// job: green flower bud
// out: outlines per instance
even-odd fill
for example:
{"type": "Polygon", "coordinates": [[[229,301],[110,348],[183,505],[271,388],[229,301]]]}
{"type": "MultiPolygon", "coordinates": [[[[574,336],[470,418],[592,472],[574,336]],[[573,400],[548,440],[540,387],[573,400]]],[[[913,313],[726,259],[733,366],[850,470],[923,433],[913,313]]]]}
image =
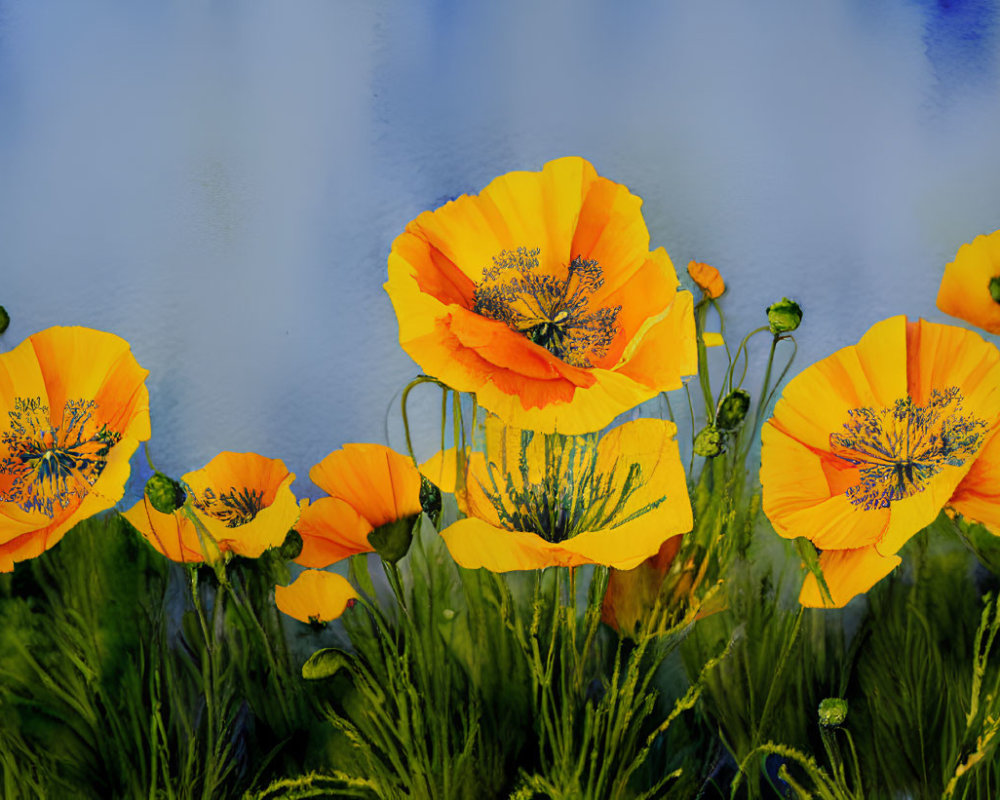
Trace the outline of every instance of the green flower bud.
{"type": "Polygon", "coordinates": [[[720,402],[716,414],[715,424],[717,428],[726,431],[736,430],[747,416],[751,401],[750,394],[742,389],[735,389],[720,402]]]}
{"type": "Polygon", "coordinates": [[[442,505],[442,501],[440,489],[425,477],[421,476],[421,485],[419,498],[421,506],[424,512],[430,515],[440,512],[442,505]]]}
{"type": "Polygon", "coordinates": [[[187,498],[187,492],[180,483],[157,471],[149,479],[145,486],[145,494],[154,508],[161,513],[169,514],[183,506],[187,498]]]}
{"type": "Polygon", "coordinates": [[[694,450],[695,454],[708,458],[712,458],[722,454],[724,451],[724,434],[714,426],[710,426],[703,429],[696,437],[694,443],[694,450]]]}
{"type": "Polygon", "coordinates": [[[837,727],[843,724],[846,718],[848,707],[847,701],[841,698],[833,697],[823,699],[819,704],[818,711],[819,724],[825,728],[830,728],[837,727]]]}
{"type": "Polygon", "coordinates": [[[4,307],[0,305],[0,334],[4,333],[8,327],[10,322],[10,318],[8,313],[4,307]]]}
{"type": "Polygon", "coordinates": [[[799,305],[794,301],[784,297],[781,301],[773,304],[766,309],[769,324],[771,332],[776,335],[794,331],[799,327],[803,314],[799,305]]]}
{"type": "Polygon", "coordinates": [[[282,559],[287,560],[293,560],[299,556],[303,547],[303,541],[301,535],[295,530],[291,529],[287,534],[279,552],[282,559]]]}
{"type": "MultiPolygon", "coordinates": [[[[994,302],[1000,304],[1000,276],[995,276],[990,279],[989,286],[990,295],[994,302]]],[[[0,329],[0,333],[2,333],[2,329],[0,329]]],[[[0,311],[2,311],[1,307],[0,311]]]]}

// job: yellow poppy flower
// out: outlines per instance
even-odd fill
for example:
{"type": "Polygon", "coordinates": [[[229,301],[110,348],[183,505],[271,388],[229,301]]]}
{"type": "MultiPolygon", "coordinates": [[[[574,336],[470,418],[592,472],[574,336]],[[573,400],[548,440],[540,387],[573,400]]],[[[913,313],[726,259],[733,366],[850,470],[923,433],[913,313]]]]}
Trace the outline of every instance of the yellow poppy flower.
{"type": "Polygon", "coordinates": [[[1000,333],[1000,230],[991,234],[977,236],[971,244],[963,244],[959,249],[954,261],[946,266],[937,298],[937,307],[943,312],[971,323],[991,333],[1000,333]]]}
{"type": "MultiPolygon", "coordinates": [[[[786,538],[807,537],[821,552],[820,563],[835,606],[841,606],[888,574],[901,560],[895,554],[909,538],[931,522],[950,499],[1000,421],[1000,352],[968,330],[897,316],[875,324],[855,346],[846,347],[815,364],[790,381],[762,433],[762,466],[763,508],[778,533],[786,538]]],[[[799,600],[805,605],[824,605],[815,579],[808,575],[799,600]]]]}
{"type": "Polygon", "coordinates": [[[599,176],[583,158],[570,157],[548,162],[540,172],[512,172],[495,179],[476,197],[464,195],[412,221],[391,246],[386,287],[400,324],[400,343],[422,369],[458,391],[475,392],[481,404],[511,424],[540,431],[573,434],[602,429],[619,414],[664,391],[681,387],[681,378],[698,370],[691,293],[677,291],[678,280],[664,248],[649,252],[649,235],[640,211],[641,201],[623,186],[599,176]]]}
{"type": "Polygon", "coordinates": [[[304,623],[315,622],[328,622],[340,617],[348,606],[358,595],[347,579],[337,574],[314,569],[307,569],[300,574],[297,579],[287,586],[275,586],[275,603],[282,612],[304,623]]]}
{"type": "Polygon", "coordinates": [[[725,290],[725,283],[718,270],[710,265],[692,260],[688,265],[687,270],[690,277],[705,293],[709,297],[714,299],[719,297],[725,290]]]}
{"type": "Polygon", "coordinates": [[[625,423],[598,439],[597,434],[569,437],[504,427],[494,416],[486,424],[486,452],[469,455],[465,490],[458,493],[459,505],[468,516],[441,532],[455,562],[469,569],[484,567],[495,572],[597,563],[629,570],[657,552],[666,539],[692,529],[692,515],[684,473],[675,439],[676,427],[670,422],[646,419],[625,423]]]}
{"type": "Polygon", "coordinates": [[[161,553],[174,561],[195,563],[216,561],[225,553],[251,558],[259,557],[268,548],[281,546],[290,529],[295,525],[299,510],[290,486],[295,477],[280,459],[269,459],[254,453],[222,452],[203,468],[186,474],[182,479],[189,491],[189,503],[171,513],[158,512],[146,497],[122,515],[161,553]]]}
{"type": "Polygon", "coordinates": [[[11,351],[0,355],[0,571],[11,571],[15,562],[33,558],[54,545],[78,522],[114,505],[122,496],[130,470],[129,461],[139,442],[150,439],[148,394],[144,381],[149,372],[137,364],[126,341],[112,334],[81,327],[54,327],[33,335],[11,351]]]}
{"type": "Polygon", "coordinates": [[[421,514],[420,495],[421,481],[420,474],[410,459],[385,446],[374,444],[349,444],[329,455],[311,469],[309,478],[329,495],[303,507],[296,529],[303,539],[303,548],[296,562],[306,567],[324,567],[351,555],[375,551],[367,537],[375,528],[421,514]]]}

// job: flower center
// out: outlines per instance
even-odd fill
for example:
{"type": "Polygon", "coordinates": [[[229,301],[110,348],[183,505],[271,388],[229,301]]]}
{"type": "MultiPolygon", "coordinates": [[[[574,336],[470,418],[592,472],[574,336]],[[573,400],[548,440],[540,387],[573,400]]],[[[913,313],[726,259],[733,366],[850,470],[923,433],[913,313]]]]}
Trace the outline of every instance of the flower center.
{"type": "Polygon", "coordinates": [[[544,460],[542,475],[529,464],[529,447],[535,434],[526,430],[521,432],[520,448],[514,459],[502,454],[500,464],[490,460],[487,467],[489,485],[482,487],[498,516],[501,525],[510,530],[534,533],[550,543],[562,542],[582,532],[621,525],[656,508],[666,499],[660,498],[630,513],[625,512],[629,499],[645,482],[639,464],[618,465],[606,474],[597,469],[597,434],[566,436],[555,434],[538,434],[544,437],[543,454],[534,449],[531,454],[544,460]],[[513,464],[516,460],[520,480],[515,480],[513,464]],[[627,475],[623,482],[615,477],[624,471],[627,475]]]}
{"type": "Polygon", "coordinates": [[[617,318],[621,307],[591,309],[590,298],[603,284],[602,270],[597,261],[588,261],[577,255],[568,266],[566,279],[537,272],[539,250],[520,247],[514,253],[505,250],[493,258],[493,266],[483,269],[483,279],[475,288],[473,312],[503,322],[567,363],[579,367],[588,368],[605,355],[617,332],[617,318]]]}
{"type": "Polygon", "coordinates": [[[234,487],[228,492],[217,495],[211,488],[207,488],[200,497],[196,496],[194,500],[195,506],[205,513],[224,522],[227,527],[235,527],[251,522],[263,508],[263,491],[244,488],[239,490],[234,487]]]}
{"type": "Polygon", "coordinates": [[[926,406],[917,406],[909,395],[896,401],[892,407],[878,409],[866,407],[851,410],[843,432],[830,435],[833,454],[860,468],[860,483],[848,489],[846,495],[851,503],[865,510],[888,508],[891,502],[911,496],[923,490],[929,480],[945,466],[960,466],[977,452],[986,429],[986,423],[970,414],[962,414],[962,399],[957,386],[942,390],[933,390],[926,406]]]}
{"type": "Polygon", "coordinates": [[[92,400],[66,400],[59,425],[52,426],[48,407],[37,398],[15,398],[14,410],[8,412],[10,425],[0,436],[0,444],[6,452],[0,463],[0,470],[13,478],[8,491],[0,493],[0,500],[15,503],[26,512],[41,512],[52,518],[58,509],[64,509],[84,498],[103,472],[110,449],[121,440],[121,434],[107,429],[106,425],[97,426],[91,417],[98,404],[92,400]]]}
{"type": "Polygon", "coordinates": [[[989,289],[990,295],[993,301],[1000,304],[1000,276],[993,276],[989,282],[989,289]]]}

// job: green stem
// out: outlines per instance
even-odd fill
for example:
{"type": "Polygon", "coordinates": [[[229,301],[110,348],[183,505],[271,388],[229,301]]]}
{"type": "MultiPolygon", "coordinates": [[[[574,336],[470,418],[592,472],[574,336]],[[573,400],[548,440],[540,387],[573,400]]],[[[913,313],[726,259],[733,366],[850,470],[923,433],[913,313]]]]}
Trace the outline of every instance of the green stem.
{"type": "Polygon", "coordinates": [[[461,404],[461,393],[453,391],[452,400],[453,434],[453,443],[456,450],[456,492],[464,490],[465,486],[466,466],[465,434],[461,404]]]}
{"type": "Polygon", "coordinates": [[[748,362],[748,346],[750,339],[758,334],[769,330],[769,326],[762,326],[746,334],[739,344],[735,353],[730,363],[730,368],[726,377],[729,391],[741,385],[746,373],[746,365],[748,362]],[[742,351],[744,358],[744,369],[740,380],[734,383],[733,378],[735,371],[735,367],[742,351]]]}
{"type": "Polygon", "coordinates": [[[697,339],[697,352],[699,381],[703,395],[706,411],[706,424],[711,425],[714,421],[715,405],[710,383],[707,358],[707,350],[704,340],[704,334],[707,306],[703,300],[696,305],[695,312],[697,339]]]}
{"type": "Polygon", "coordinates": [[[412,443],[407,407],[410,392],[417,386],[426,383],[433,383],[445,389],[449,388],[436,379],[426,375],[419,375],[418,377],[409,382],[403,390],[401,397],[401,412],[404,428],[405,437],[408,453],[416,465],[417,463],[412,443]]]}
{"type": "Polygon", "coordinates": [[[769,687],[768,692],[759,720],[755,726],[753,744],[755,748],[759,743],[759,737],[764,730],[778,694],[777,690],[784,671],[800,630],[804,612],[804,607],[800,607],[791,631],[786,641],[772,680],[769,687]]]}

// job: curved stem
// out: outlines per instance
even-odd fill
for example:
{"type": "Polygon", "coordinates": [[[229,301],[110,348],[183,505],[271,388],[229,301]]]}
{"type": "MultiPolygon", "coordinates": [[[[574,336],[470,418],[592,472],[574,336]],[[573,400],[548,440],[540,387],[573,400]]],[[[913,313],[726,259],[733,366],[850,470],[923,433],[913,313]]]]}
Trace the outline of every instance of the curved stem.
{"type": "Polygon", "coordinates": [[[408,453],[415,464],[417,463],[412,444],[407,408],[408,401],[410,392],[417,386],[426,383],[433,383],[447,389],[445,385],[433,377],[425,375],[420,375],[408,383],[404,389],[401,396],[401,412],[408,453]]]}

